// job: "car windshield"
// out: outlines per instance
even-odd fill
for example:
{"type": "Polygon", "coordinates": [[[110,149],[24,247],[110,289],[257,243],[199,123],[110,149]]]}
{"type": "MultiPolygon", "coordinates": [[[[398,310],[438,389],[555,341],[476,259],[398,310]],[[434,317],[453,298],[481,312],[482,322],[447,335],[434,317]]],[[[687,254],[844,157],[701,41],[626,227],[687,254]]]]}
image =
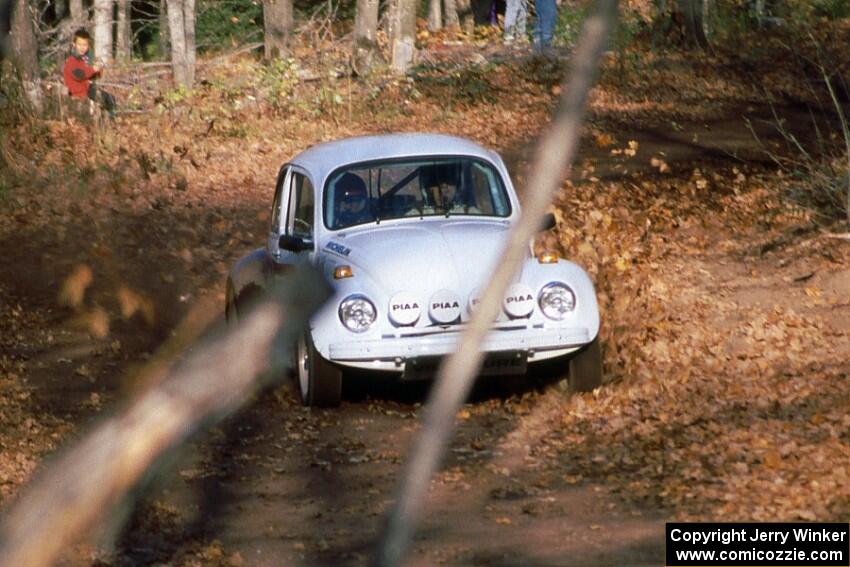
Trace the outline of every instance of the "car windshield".
{"type": "Polygon", "coordinates": [[[361,224],[408,217],[448,216],[485,216],[508,217],[511,212],[511,206],[501,177],[492,165],[484,161],[466,157],[385,161],[358,164],[336,171],[328,180],[324,193],[324,222],[329,229],[336,230],[361,224]]]}

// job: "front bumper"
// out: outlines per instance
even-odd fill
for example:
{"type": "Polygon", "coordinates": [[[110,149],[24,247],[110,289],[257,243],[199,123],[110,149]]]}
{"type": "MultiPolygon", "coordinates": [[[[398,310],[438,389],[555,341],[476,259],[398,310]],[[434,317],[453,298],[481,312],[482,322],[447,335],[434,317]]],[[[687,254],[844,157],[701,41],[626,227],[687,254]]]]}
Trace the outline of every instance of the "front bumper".
{"type": "MultiPolygon", "coordinates": [[[[455,351],[464,325],[458,325],[448,329],[414,329],[395,335],[384,336],[378,339],[354,340],[329,344],[329,354],[332,361],[346,362],[399,361],[414,358],[446,355],[455,351]]],[[[486,339],[481,350],[488,353],[503,352],[526,352],[531,359],[538,352],[574,349],[590,342],[592,338],[587,327],[572,327],[550,328],[496,324],[486,339]]]]}

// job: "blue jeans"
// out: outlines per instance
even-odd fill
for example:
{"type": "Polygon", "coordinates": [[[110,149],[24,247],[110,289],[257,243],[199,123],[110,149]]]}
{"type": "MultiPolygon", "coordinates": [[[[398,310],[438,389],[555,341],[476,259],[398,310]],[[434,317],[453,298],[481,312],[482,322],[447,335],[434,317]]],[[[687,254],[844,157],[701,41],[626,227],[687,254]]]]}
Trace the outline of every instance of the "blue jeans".
{"type": "Polygon", "coordinates": [[[93,81],[89,86],[87,93],[88,98],[96,103],[100,103],[104,109],[108,112],[110,117],[115,119],[116,101],[113,95],[97,87],[93,81]]]}
{"type": "Polygon", "coordinates": [[[504,22],[504,37],[507,39],[520,39],[524,37],[526,33],[527,7],[526,0],[507,0],[504,22]]]}
{"type": "Polygon", "coordinates": [[[536,17],[534,45],[540,49],[551,46],[555,27],[557,19],[557,11],[556,0],[535,0],[536,17]]]}

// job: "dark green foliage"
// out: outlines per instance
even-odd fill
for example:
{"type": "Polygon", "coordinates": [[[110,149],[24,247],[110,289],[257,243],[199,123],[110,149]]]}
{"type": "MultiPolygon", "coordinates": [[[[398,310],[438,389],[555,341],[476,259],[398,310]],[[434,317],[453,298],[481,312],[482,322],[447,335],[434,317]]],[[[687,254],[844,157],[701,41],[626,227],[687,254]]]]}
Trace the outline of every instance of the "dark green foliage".
{"type": "Polygon", "coordinates": [[[557,20],[554,35],[554,43],[558,45],[573,46],[578,38],[582,24],[587,14],[587,7],[583,6],[579,7],[575,6],[561,6],[557,12],[557,20]]]}
{"type": "Polygon", "coordinates": [[[817,16],[826,18],[832,20],[841,19],[850,17],[850,0],[820,0],[815,2],[814,3],[814,11],[817,16]]]}
{"type": "Polygon", "coordinates": [[[293,95],[298,85],[297,64],[294,58],[275,59],[260,69],[258,82],[264,97],[276,112],[284,112],[288,110],[293,101],[293,95]]]}
{"type": "Polygon", "coordinates": [[[229,48],[252,41],[262,41],[263,21],[262,0],[200,0],[198,4],[196,27],[197,42],[199,51],[214,51],[229,48]]]}

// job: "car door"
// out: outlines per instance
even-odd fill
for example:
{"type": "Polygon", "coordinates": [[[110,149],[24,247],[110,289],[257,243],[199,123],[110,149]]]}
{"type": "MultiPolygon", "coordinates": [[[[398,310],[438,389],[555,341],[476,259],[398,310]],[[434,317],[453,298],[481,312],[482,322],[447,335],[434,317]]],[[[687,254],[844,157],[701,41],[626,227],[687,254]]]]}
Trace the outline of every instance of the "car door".
{"type": "Polygon", "coordinates": [[[281,235],[287,235],[298,238],[306,247],[302,250],[285,250],[280,248],[278,241],[277,255],[273,260],[280,266],[291,266],[309,262],[314,255],[315,223],[315,207],[316,199],[314,187],[308,175],[298,168],[292,167],[284,181],[284,190],[281,196],[286,199],[281,209],[281,235]]]}
{"type": "Polygon", "coordinates": [[[281,259],[281,251],[279,247],[279,241],[280,237],[284,232],[284,227],[286,215],[286,208],[285,206],[288,201],[288,184],[290,177],[291,167],[287,166],[283,166],[280,170],[277,178],[274,199],[272,204],[270,225],[267,242],[267,248],[270,258],[275,262],[281,259]]]}

